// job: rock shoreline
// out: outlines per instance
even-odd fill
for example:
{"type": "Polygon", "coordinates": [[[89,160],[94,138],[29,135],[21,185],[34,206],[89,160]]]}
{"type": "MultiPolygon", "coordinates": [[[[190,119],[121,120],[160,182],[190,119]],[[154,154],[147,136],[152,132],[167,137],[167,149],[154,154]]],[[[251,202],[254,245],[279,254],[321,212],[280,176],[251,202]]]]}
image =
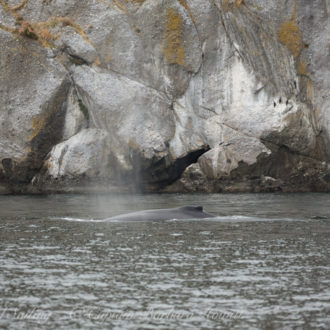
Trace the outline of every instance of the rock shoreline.
{"type": "Polygon", "coordinates": [[[282,192],[330,191],[330,54],[330,24],[326,0],[290,0],[280,5],[276,0],[192,0],[40,1],[12,1],[0,2],[0,171],[0,194],[22,193],[193,192],[282,192]]]}

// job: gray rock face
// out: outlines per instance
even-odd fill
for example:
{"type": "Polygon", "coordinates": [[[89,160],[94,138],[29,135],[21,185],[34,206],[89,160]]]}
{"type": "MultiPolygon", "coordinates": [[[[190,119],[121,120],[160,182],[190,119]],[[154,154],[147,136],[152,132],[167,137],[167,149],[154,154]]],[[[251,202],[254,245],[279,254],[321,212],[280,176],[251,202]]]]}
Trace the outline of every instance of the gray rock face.
{"type": "Polygon", "coordinates": [[[19,41],[13,38],[12,34],[6,31],[0,30],[0,43],[6,47],[1,47],[0,54],[1,61],[0,90],[1,109],[0,114],[0,157],[1,161],[0,172],[0,185],[11,186],[28,184],[32,178],[39,170],[43,163],[44,158],[54,145],[60,142],[66,106],[66,99],[70,84],[66,70],[56,59],[50,56],[48,50],[44,49],[37,44],[24,39],[19,41]]]}
{"type": "Polygon", "coordinates": [[[55,179],[65,176],[68,176],[74,178],[84,174],[88,175],[92,177],[98,175],[106,177],[108,173],[109,161],[109,151],[110,149],[108,135],[107,131],[98,129],[84,129],[69,139],[56,145],[51,151],[45,163],[49,176],[55,179]]]}
{"type": "Polygon", "coordinates": [[[0,2],[0,193],[21,192],[72,192],[121,190],[218,192],[223,191],[330,191],[330,54],[330,24],[327,0],[290,0],[280,4],[274,0],[187,0],[23,1],[0,2]]]}

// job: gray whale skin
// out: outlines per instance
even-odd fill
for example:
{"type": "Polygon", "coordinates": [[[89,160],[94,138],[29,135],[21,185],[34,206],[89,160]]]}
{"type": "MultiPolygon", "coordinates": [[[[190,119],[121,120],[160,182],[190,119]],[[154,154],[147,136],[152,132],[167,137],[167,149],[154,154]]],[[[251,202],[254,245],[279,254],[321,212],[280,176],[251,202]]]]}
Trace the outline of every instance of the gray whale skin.
{"type": "Polygon", "coordinates": [[[209,213],[203,211],[203,206],[181,206],[183,207],[164,209],[156,209],[146,210],[125,214],[114,216],[105,220],[128,221],[157,221],[161,220],[182,219],[190,219],[211,218],[216,217],[209,213]]]}

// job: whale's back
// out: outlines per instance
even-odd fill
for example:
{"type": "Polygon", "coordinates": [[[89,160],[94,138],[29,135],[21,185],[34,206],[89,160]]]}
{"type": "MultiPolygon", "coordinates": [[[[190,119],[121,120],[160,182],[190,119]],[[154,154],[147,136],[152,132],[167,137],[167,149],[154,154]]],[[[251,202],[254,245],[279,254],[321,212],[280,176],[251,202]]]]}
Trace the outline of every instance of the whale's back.
{"type": "Polygon", "coordinates": [[[146,210],[114,216],[107,220],[126,221],[157,221],[161,220],[182,219],[190,219],[207,218],[214,217],[214,215],[208,213],[203,211],[203,206],[182,206],[182,207],[166,209],[154,209],[146,210]]]}

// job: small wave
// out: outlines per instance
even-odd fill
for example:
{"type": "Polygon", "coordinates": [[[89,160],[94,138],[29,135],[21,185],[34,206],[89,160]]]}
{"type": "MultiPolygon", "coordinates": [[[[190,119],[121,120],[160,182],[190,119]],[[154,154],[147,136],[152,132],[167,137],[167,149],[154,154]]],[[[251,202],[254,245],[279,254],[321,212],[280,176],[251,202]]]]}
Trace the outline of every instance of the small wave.
{"type": "Polygon", "coordinates": [[[107,220],[105,219],[86,219],[82,218],[66,217],[52,217],[51,220],[63,220],[73,222],[90,222],[88,223],[94,222],[92,223],[99,222],[104,222],[107,220]]]}
{"type": "Polygon", "coordinates": [[[264,222],[283,221],[308,221],[307,219],[289,218],[270,218],[262,217],[250,216],[236,215],[233,215],[229,216],[218,216],[214,218],[210,218],[206,220],[210,221],[229,222],[264,222]]]}
{"type": "Polygon", "coordinates": [[[309,219],[295,218],[273,218],[259,217],[253,216],[233,215],[227,216],[218,216],[210,218],[196,219],[175,219],[167,220],[168,222],[187,221],[199,221],[218,222],[263,222],[284,221],[309,221],[309,219]]]}

